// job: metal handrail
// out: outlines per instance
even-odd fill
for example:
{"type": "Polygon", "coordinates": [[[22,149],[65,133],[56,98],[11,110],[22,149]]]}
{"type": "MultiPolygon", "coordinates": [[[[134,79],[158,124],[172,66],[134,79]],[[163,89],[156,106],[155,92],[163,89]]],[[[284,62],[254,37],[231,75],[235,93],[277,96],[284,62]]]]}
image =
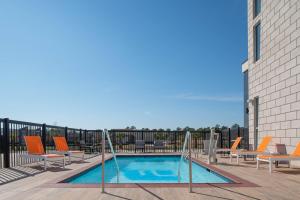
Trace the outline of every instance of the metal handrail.
{"type": "Polygon", "coordinates": [[[117,171],[117,183],[119,183],[119,176],[120,172],[119,167],[115,154],[114,149],[113,150],[112,144],[109,133],[107,130],[104,130],[106,136],[107,136],[111,151],[113,155],[114,160],[116,165],[117,171]]]}
{"type": "Polygon", "coordinates": [[[178,181],[180,184],[180,175],[181,177],[180,173],[181,169],[180,171],[181,168],[181,165],[184,155],[187,143],[190,136],[190,132],[188,130],[185,137],[185,138],[182,152],[178,167],[178,181]]]}

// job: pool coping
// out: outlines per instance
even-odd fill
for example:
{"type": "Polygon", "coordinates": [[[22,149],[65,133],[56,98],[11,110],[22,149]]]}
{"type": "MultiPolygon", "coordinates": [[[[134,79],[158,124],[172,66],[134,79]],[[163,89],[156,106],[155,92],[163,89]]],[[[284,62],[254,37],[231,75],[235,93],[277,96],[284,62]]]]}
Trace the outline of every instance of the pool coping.
{"type": "MultiPolygon", "coordinates": [[[[210,165],[196,158],[192,158],[192,161],[232,181],[232,183],[193,183],[193,187],[261,187],[256,184],[241,178],[221,169],[218,168],[212,165],[210,165]]],[[[89,165],[73,171],[69,173],[44,184],[43,187],[58,188],[101,188],[101,184],[80,184],[62,183],[66,180],[74,177],[102,163],[98,162],[94,162],[89,165]]],[[[117,183],[119,184],[113,183],[105,183],[105,187],[110,188],[138,188],[145,187],[149,188],[166,187],[164,188],[173,187],[187,187],[190,185],[187,183],[117,183]]],[[[126,154],[117,154],[117,156],[177,156],[182,154],[174,153],[154,153],[156,154],[151,153],[135,154],[126,154]]],[[[105,161],[112,159],[114,157],[110,156],[105,158],[105,161]]]]}

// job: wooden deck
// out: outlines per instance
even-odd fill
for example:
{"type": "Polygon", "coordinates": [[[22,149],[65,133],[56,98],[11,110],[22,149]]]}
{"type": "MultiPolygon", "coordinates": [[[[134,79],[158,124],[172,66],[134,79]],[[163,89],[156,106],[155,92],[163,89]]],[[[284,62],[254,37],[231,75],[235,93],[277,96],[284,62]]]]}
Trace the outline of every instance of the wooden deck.
{"type": "MultiPolygon", "coordinates": [[[[22,173],[21,169],[14,170],[23,175],[16,180],[0,186],[0,200],[55,200],[60,199],[69,200],[101,200],[122,199],[129,200],[133,199],[142,200],[148,200],[157,199],[161,200],[190,199],[223,199],[227,200],[236,199],[300,199],[300,169],[289,169],[285,167],[281,168],[270,175],[267,169],[267,165],[263,165],[260,170],[255,170],[255,162],[251,161],[243,162],[239,166],[228,164],[229,159],[225,158],[219,158],[220,163],[214,166],[223,170],[234,174],[260,186],[261,187],[218,187],[216,186],[200,188],[194,188],[194,193],[189,193],[187,188],[157,188],[140,186],[137,188],[106,188],[106,194],[101,194],[101,188],[61,188],[47,187],[47,183],[62,176],[64,176],[73,171],[90,165],[94,162],[100,162],[100,156],[85,161],[84,163],[75,163],[66,166],[66,169],[55,168],[51,168],[46,172],[41,172],[39,168],[27,168],[27,173],[22,173]]],[[[0,171],[1,175],[3,175],[3,171],[0,171]]],[[[5,173],[13,173],[7,171],[5,173]]]]}

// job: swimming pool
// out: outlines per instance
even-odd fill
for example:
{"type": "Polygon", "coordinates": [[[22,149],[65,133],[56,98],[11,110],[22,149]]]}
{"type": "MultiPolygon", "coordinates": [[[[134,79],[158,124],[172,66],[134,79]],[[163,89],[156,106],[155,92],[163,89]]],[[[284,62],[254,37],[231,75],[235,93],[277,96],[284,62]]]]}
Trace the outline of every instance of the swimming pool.
{"type": "MultiPolygon", "coordinates": [[[[117,160],[120,168],[119,183],[178,183],[178,164],[180,160],[180,156],[117,156],[117,160]]],[[[195,162],[192,163],[193,171],[193,183],[233,183],[230,179],[226,178],[215,172],[195,162]]],[[[76,176],[70,178],[65,181],[65,183],[76,184],[97,184],[101,183],[102,178],[101,173],[102,169],[101,165],[97,165],[91,168],[76,176]]],[[[117,183],[117,172],[115,164],[113,159],[105,161],[105,183],[117,183]]],[[[188,183],[189,181],[188,162],[184,159],[181,166],[181,183],[188,183]]]]}

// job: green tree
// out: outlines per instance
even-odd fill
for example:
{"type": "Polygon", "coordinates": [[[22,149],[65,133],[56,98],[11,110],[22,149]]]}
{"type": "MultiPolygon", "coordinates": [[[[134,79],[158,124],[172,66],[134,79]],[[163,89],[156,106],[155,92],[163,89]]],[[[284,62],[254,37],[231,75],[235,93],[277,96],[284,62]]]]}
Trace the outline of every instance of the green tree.
{"type": "Polygon", "coordinates": [[[223,126],[222,125],[221,130],[228,129],[228,127],[227,126],[223,126]]]}
{"type": "Polygon", "coordinates": [[[203,130],[203,128],[198,128],[197,131],[202,132],[203,130]]]}
{"type": "Polygon", "coordinates": [[[239,126],[236,122],[235,124],[233,124],[231,128],[234,129],[239,128],[239,126]]]}

